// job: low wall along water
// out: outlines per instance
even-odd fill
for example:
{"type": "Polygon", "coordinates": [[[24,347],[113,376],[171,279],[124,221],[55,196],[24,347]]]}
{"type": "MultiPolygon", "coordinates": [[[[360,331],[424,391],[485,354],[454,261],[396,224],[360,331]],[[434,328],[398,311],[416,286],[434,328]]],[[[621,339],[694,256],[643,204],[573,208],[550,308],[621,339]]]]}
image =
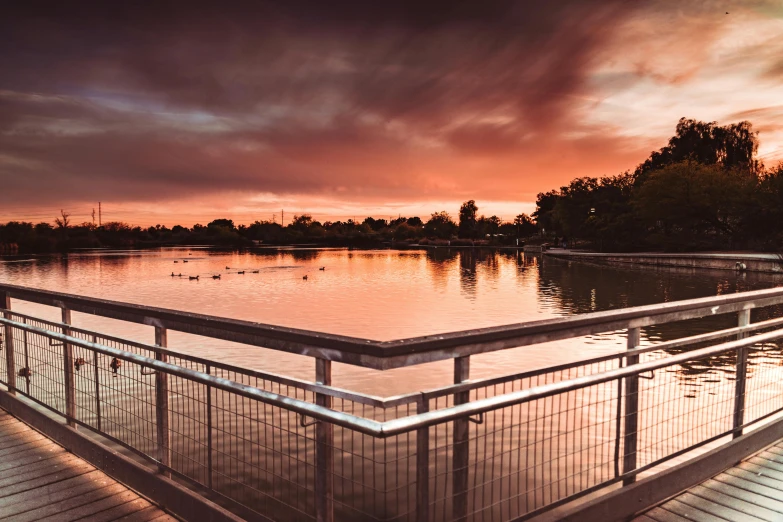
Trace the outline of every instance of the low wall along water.
{"type": "Polygon", "coordinates": [[[682,254],[640,253],[603,253],[577,252],[562,250],[545,251],[546,256],[572,260],[579,260],[603,263],[648,265],[662,267],[699,268],[718,270],[724,270],[771,273],[783,273],[783,257],[776,254],[725,254],[721,253],[707,254],[696,253],[682,254]]]}

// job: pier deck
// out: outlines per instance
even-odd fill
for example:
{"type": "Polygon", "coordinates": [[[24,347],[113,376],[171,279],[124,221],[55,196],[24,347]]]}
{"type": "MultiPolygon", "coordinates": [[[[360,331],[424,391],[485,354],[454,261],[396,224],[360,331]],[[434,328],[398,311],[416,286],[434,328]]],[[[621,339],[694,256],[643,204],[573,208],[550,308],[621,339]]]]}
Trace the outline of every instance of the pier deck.
{"type": "Polygon", "coordinates": [[[135,521],[175,522],[174,518],[137,494],[4,411],[0,408],[0,520],[17,522],[32,521],[49,521],[66,522],[76,520],[87,522],[135,521]]]}
{"type": "Polygon", "coordinates": [[[634,522],[703,522],[746,521],[750,522],[783,520],[783,440],[778,442],[735,466],[704,482],[687,490],[657,507],[634,519],[634,522]]]}
{"type": "MultiPolygon", "coordinates": [[[[437,520],[508,521],[544,517],[561,522],[628,520],[642,513],[650,520],[694,520],[674,513],[675,507],[689,506],[703,514],[702,520],[783,520],[782,488],[771,472],[760,475],[777,481],[765,482],[730,470],[740,460],[771,469],[783,464],[783,288],[773,288],[391,341],[357,338],[0,284],[0,323],[2,339],[0,406],[38,431],[13,427],[16,420],[5,415],[0,425],[0,440],[7,443],[18,430],[31,436],[0,452],[0,519],[70,519],[61,515],[79,508],[112,515],[99,498],[122,505],[138,498],[115,479],[183,520],[221,522],[255,520],[331,522],[344,520],[426,522],[437,520]],[[469,378],[472,355],[595,336],[625,330],[625,348],[546,368],[508,368],[509,373],[482,379],[469,378]],[[454,384],[386,398],[332,386],[332,361],[380,371],[452,359],[454,384]],[[191,353],[201,342],[188,337],[176,350],[168,346],[168,330],[202,338],[236,343],[314,358],[313,381],[233,365],[191,353]],[[119,337],[73,324],[73,312],[150,327],[147,341],[119,337]],[[12,309],[12,300],[58,308],[61,320],[51,320],[12,309]],[[36,470],[57,463],[47,448],[69,463],[46,473],[77,473],[41,481],[41,490],[30,493],[10,488],[38,487],[36,470]],[[112,479],[38,436],[40,432],[109,475],[112,479]],[[704,321],[688,333],[672,322],[704,321]]],[[[132,517],[166,517],[146,505],[132,517]]]]}

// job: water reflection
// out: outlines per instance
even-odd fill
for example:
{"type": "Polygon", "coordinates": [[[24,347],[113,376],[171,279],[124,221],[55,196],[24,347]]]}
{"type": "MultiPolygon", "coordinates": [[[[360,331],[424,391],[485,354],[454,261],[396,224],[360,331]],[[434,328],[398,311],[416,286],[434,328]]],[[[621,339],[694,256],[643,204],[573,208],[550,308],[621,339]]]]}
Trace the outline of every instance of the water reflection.
{"type": "MultiPolygon", "coordinates": [[[[0,280],[22,285],[268,323],[383,340],[498,325],[763,288],[781,284],[782,276],[698,270],[616,267],[566,261],[542,256],[528,256],[515,250],[440,248],[416,250],[264,249],[230,251],[199,248],[172,248],[153,251],[82,252],[73,255],[0,260],[0,280]],[[198,282],[171,276],[171,272],[202,276],[198,282]],[[221,273],[220,281],[208,276],[221,273]]],[[[508,373],[623,350],[624,334],[619,332],[482,355],[472,363],[472,378],[508,373]]],[[[172,333],[170,341],[176,348],[259,369],[312,379],[312,362],[297,356],[172,333]]],[[[336,364],[335,381],[340,385],[383,395],[448,384],[452,370],[446,362],[380,373],[336,364]]],[[[643,332],[643,343],[657,342],[736,325],[735,314],[646,328],[643,332]]],[[[82,325],[150,341],[148,328],[76,314],[82,325]]],[[[57,311],[18,302],[19,310],[36,311],[55,319],[57,311]]],[[[779,309],[753,311],[753,322],[781,313],[779,309]]],[[[717,367],[731,367],[730,361],[717,360],[717,367]]]]}

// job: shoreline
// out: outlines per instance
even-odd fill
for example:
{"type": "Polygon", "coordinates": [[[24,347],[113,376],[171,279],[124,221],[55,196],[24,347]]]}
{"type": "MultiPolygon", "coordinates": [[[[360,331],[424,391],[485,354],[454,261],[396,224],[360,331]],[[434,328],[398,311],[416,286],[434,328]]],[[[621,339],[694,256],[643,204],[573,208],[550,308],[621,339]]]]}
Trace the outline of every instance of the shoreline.
{"type": "Polygon", "coordinates": [[[776,254],[760,253],[678,253],[674,254],[666,253],[606,253],[559,250],[547,250],[543,255],[549,257],[577,261],[588,261],[598,263],[621,265],[637,265],[663,267],[692,268],[740,272],[783,273],[783,257],[776,254]]]}

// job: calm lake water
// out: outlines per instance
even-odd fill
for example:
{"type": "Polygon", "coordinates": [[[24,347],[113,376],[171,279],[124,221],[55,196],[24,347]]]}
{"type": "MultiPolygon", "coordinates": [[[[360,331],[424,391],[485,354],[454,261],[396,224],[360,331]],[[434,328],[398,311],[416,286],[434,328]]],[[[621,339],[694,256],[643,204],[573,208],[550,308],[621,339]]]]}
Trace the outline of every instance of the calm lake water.
{"type": "MultiPolygon", "coordinates": [[[[56,291],[381,340],[523,322],[582,313],[771,287],[783,284],[783,276],[719,271],[608,267],[530,256],[512,251],[441,249],[417,250],[277,249],[229,252],[198,248],[176,248],[151,251],[107,251],[0,260],[0,281],[56,291]],[[212,274],[221,274],[221,280],[212,280],[212,274]],[[185,277],[199,275],[198,282],[185,277]]],[[[625,349],[624,333],[619,332],[476,356],[471,363],[471,378],[512,373],[625,349]]],[[[170,332],[168,345],[175,349],[257,369],[313,380],[313,361],[304,357],[170,332]]],[[[444,362],[382,372],[338,364],[334,368],[334,385],[384,396],[448,384],[452,374],[452,364],[444,362]]],[[[152,328],[74,313],[74,324],[152,343],[152,328]]],[[[644,343],[711,329],[719,322],[729,328],[736,317],[726,317],[644,330],[644,343]]],[[[14,309],[58,320],[59,310],[15,301],[14,309]]]]}

